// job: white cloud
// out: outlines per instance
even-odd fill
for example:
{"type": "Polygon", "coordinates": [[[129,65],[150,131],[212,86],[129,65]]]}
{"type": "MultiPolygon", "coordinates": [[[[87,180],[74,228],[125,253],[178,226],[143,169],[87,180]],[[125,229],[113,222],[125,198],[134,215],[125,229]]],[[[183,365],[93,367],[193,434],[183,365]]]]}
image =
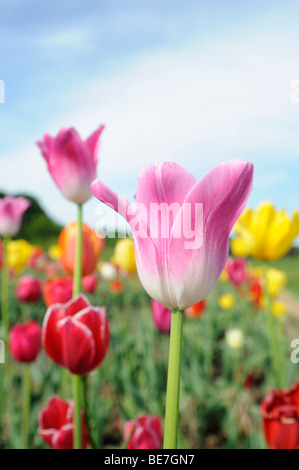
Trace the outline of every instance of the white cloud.
{"type": "MultiPolygon", "coordinates": [[[[176,50],[165,49],[148,51],[115,68],[104,76],[99,74],[91,78],[78,89],[68,90],[74,95],[73,105],[59,116],[50,116],[47,131],[55,135],[61,126],[75,126],[84,138],[101,123],[106,123],[100,151],[99,176],[116,190],[132,197],[136,188],[136,177],[142,167],[154,161],[174,160],[194,173],[199,177],[212,166],[222,161],[239,156],[255,160],[259,150],[259,160],[254,161],[259,169],[260,160],[265,165],[278,159],[277,154],[281,150],[281,166],[286,165],[298,156],[299,137],[297,127],[299,108],[291,102],[291,82],[299,73],[299,64],[296,60],[295,50],[290,50],[287,36],[271,35],[264,36],[262,31],[253,35],[234,35],[224,38],[218,37],[205,44],[199,41],[187,44],[176,50]]],[[[68,203],[62,202],[58,191],[50,179],[38,151],[33,143],[21,147],[18,151],[6,156],[7,165],[2,176],[8,188],[26,189],[39,195],[52,214],[57,211],[60,219],[69,219],[68,203]],[[22,170],[25,161],[27,168],[34,168],[33,172],[22,170]]],[[[73,36],[68,33],[44,39],[44,45],[72,44],[81,41],[85,31],[73,36]]],[[[264,182],[271,185],[275,179],[279,183],[278,170],[268,176],[256,174],[256,188],[264,182]]],[[[86,218],[91,224],[95,223],[95,202],[90,202],[86,210],[86,218]]]]}

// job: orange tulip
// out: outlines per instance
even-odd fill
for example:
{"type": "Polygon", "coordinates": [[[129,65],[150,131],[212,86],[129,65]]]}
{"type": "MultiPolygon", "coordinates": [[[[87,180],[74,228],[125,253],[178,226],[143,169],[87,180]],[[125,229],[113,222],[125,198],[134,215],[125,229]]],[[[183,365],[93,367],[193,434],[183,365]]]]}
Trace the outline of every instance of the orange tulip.
{"type": "Polygon", "coordinates": [[[202,301],[190,307],[185,310],[186,315],[192,318],[198,318],[202,316],[206,309],[206,302],[207,301],[203,300],[202,301]]]}
{"type": "MultiPolygon", "coordinates": [[[[83,229],[82,240],[82,277],[91,274],[96,269],[98,258],[104,247],[103,239],[98,238],[95,232],[87,225],[83,223],[82,231],[83,229]]],[[[61,263],[63,267],[68,274],[73,275],[75,260],[77,233],[77,222],[72,222],[63,229],[58,239],[58,243],[61,250],[61,263]]]]}

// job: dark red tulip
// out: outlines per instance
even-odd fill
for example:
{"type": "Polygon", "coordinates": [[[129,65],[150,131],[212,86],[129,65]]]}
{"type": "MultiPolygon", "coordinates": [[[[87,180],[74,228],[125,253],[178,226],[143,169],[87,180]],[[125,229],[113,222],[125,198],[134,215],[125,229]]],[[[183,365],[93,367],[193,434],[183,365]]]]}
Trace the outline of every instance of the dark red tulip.
{"type": "Polygon", "coordinates": [[[29,276],[22,276],[18,281],[15,292],[16,298],[20,301],[28,303],[34,303],[40,300],[42,294],[42,290],[41,283],[38,279],[33,276],[27,275],[29,276]]]}
{"type": "Polygon", "coordinates": [[[263,422],[263,429],[266,442],[269,447],[273,449],[295,449],[299,448],[299,381],[289,391],[279,390],[271,390],[267,396],[263,400],[261,404],[261,411],[263,422]]]}
{"type": "Polygon", "coordinates": [[[133,420],[126,422],[124,430],[124,441],[128,440],[126,447],[128,449],[161,449],[162,445],[163,433],[161,420],[159,416],[150,416],[145,414],[141,415],[133,420]]]}
{"type": "Polygon", "coordinates": [[[106,355],[108,349],[110,338],[109,326],[104,307],[95,307],[90,305],[87,298],[83,295],[79,295],[70,301],[62,305],[56,304],[49,307],[44,319],[42,333],[43,344],[46,352],[51,358],[55,362],[59,365],[68,369],[74,374],[81,375],[85,375],[100,365],[106,355]]]}
{"type": "Polygon", "coordinates": [[[10,329],[9,336],[9,349],[12,357],[17,361],[28,363],[35,361],[41,349],[41,329],[38,323],[32,320],[31,320],[26,323],[22,324],[17,324],[10,329]]]}
{"type": "MultiPolygon", "coordinates": [[[[50,397],[50,399],[46,407],[39,415],[39,423],[38,432],[40,437],[51,447],[55,449],[73,449],[74,431],[73,416],[74,406],[72,401],[64,401],[56,396],[50,397]]],[[[84,414],[82,414],[82,448],[86,448],[88,444],[88,441],[84,414]]]]}

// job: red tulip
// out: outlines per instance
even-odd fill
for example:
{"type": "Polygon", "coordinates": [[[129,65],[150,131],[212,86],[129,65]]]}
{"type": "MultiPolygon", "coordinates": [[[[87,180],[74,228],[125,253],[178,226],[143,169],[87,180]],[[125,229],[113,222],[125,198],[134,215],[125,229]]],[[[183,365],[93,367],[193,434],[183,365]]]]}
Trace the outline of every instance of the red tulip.
{"type": "MultiPolygon", "coordinates": [[[[54,395],[49,401],[46,408],[39,413],[39,423],[38,432],[40,437],[51,447],[55,449],[73,449],[74,431],[73,416],[74,406],[72,401],[64,401],[54,395]]],[[[86,429],[85,416],[82,412],[82,448],[86,448],[88,444],[87,432],[86,429]]]]}
{"type": "Polygon", "coordinates": [[[145,414],[140,416],[133,420],[128,421],[125,425],[124,434],[124,441],[128,440],[126,448],[129,449],[161,449],[162,445],[162,440],[163,436],[162,425],[161,420],[159,416],[150,416],[145,414]]]}
{"type": "MultiPolygon", "coordinates": [[[[85,276],[94,272],[97,264],[98,258],[103,248],[103,240],[97,237],[96,233],[87,225],[83,223],[82,231],[83,229],[82,238],[82,276],[85,276]]],[[[73,275],[74,270],[76,249],[77,235],[77,223],[74,222],[67,225],[62,231],[59,237],[58,242],[61,249],[61,263],[63,267],[68,274],[73,275]]]]}
{"type": "Polygon", "coordinates": [[[9,334],[9,347],[11,355],[16,361],[24,362],[29,363],[35,361],[41,349],[41,329],[38,323],[32,320],[31,320],[26,323],[22,324],[18,324],[12,327],[9,334]]]}
{"type": "Polygon", "coordinates": [[[264,398],[261,404],[261,411],[263,422],[263,429],[266,442],[269,447],[273,449],[295,449],[299,448],[299,381],[289,391],[279,390],[271,390],[269,394],[264,398]]]}
{"type": "Polygon", "coordinates": [[[247,262],[245,258],[228,258],[228,260],[225,267],[227,273],[230,280],[234,285],[238,286],[241,284],[246,281],[247,275],[246,270],[246,266],[247,262]]]}
{"type": "Polygon", "coordinates": [[[170,333],[171,323],[171,311],[165,307],[154,300],[152,300],[151,303],[152,314],[154,323],[158,331],[168,334],[170,333]]]}
{"type": "Polygon", "coordinates": [[[119,280],[116,279],[116,280],[111,281],[109,285],[110,292],[114,293],[115,294],[119,294],[123,292],[123,283],[119,280]]]}
{"type": "Polygon", "coordinates": [[[92,274],[85,276],[82,279],[82,285],[84,290],[89,293],[92,294],[95,292],[97,285],[97,277],[96,275],[92,273],[92,274]]]}
{"type": "Polygon", "coordinates": [[[90,305],[87,299],[84,295],[80,295],[63,305],[59,304],[53,305],[49,307],[44,319],[42,333],[43,344],[46,352],[51,358],[55,362],[59,365],[68,369],[74,374],[81,375],[85,375],[100,365],[106,355],[108,349],[110,338],[109,326],[104,307],[94,307],[90,305]]]}
{"type": "Polygon", "coordinates": [[[48,307],[54,304],[60,303],[64,303],[68,301],[72,298],[73,287],[73,283],[72,279],[65,277],[60,277],[45,281],[43,288],[43,294],[45,303],[47,307],[48,307]]]}
{"type": "Polygon", "coordinates": [[[198,318],[202,316],[205,311],[206,307],[206,303],[205,300],[202,301],[189,308],[185,310],[186,315],[193,318],[198,318]]]}
{"type": "Polygon", "coordinates": [[[257,306],[260,306],[260,302],[264,294],[263,291],[263,287],[260,280],[258,279],[254,279],[250,284],[250,290],[249,297],[252,303],[257,306]]]}
{"type": "Polygon", "coordinates": [[[18,281],[15,292],[16,297],[19,301],[29,303],[34,303],[40,300],[42,292],[41,283],[38,279],[32,276],[28,275],[29,276],[22,276],[18,281]]]}
{"type": "Polygon", "coordinates": [[[42,247],[38,246],[33,247],[33,251],[27,263],[28,266],[32,268],[38,269],[39,267],[39,261],[42,257],[44,254],[42,247]]]}

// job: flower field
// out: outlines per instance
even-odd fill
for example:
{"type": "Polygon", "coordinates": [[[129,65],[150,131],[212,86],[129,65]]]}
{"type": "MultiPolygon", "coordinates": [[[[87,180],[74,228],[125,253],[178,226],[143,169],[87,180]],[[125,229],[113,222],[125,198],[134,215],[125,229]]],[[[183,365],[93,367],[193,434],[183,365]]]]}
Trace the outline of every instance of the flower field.
{"type": "MultiPolygon", "coordinates": [[[[17,237],[25,211],[30,210],[29,201],[21,197],[5,197],[0,200],[1,262],[1,344],[2,348],[0,408],[2,449],[88,448],[103,449],[238,449],[297,448],[299,444],[299,381],[296,348],[299,343],[299,315],[298,250],[291,248],[299,230],[298,212],[290,216],[268,203],[261,203],[255,210],[244,207],[251,182],[247,162],[229,162],[209,173],[195,201],[208,203],[211,217],[203,220],[203,245],[194,248],[195,256],[177,242],[181,266],[164,244],[159,220],[157,237],[142,236],[133,230],[133,238],[102,239],[84,221],[84,201],[91,196],[88,185],[95,179],[96,159],[92,172],[87,175],[87,155],[93,156],[102,130],[101,126],[88,142],[93,151],[88,154],[75,131],[52,142],[49,136],[39,144],[55,182],[65,196],[78,206],[78,221],[70,223],[62,230],[55,244],[48,247],[38,246],[17,237]],[[217,228],[217,202],[206,197],[221,180],[224,171],[232,187],[227,191],[224,184],[217,228]],[[61,171],[55,145],[59,148],[58,157],[73,165],[61,171]],[[283,301],[288,289],[292,292],[293,306],[283,301]],[[232,198],[237,186],[243,201],[232,198]],[[220,244],[217,250],[209,247],[209,240],[220,244]],[[229,257],[227,242],[231,231],[229,257]],[[180,274],[179,284],[175,275],[177,269],[180,274]]],[[[172,180],[172,172],[180,172],[187,185],[192,178],[179,167],[164,167],[162,182],[165,202],[176,201],[181,190],[172,180]]],[[[114,194],[97,179],[90,187],[100,201],[113,202],[114,194]]],[[[147,203],[155,202],[155,193],[143,194],[144,186],[138,186],[139,198],[148,198],[147,203]]],[[[149,173],[146,184],[149,192],[154,176],[149,173]]],[[[117,209],[122,213],[123,199],[117,209]]]]}

